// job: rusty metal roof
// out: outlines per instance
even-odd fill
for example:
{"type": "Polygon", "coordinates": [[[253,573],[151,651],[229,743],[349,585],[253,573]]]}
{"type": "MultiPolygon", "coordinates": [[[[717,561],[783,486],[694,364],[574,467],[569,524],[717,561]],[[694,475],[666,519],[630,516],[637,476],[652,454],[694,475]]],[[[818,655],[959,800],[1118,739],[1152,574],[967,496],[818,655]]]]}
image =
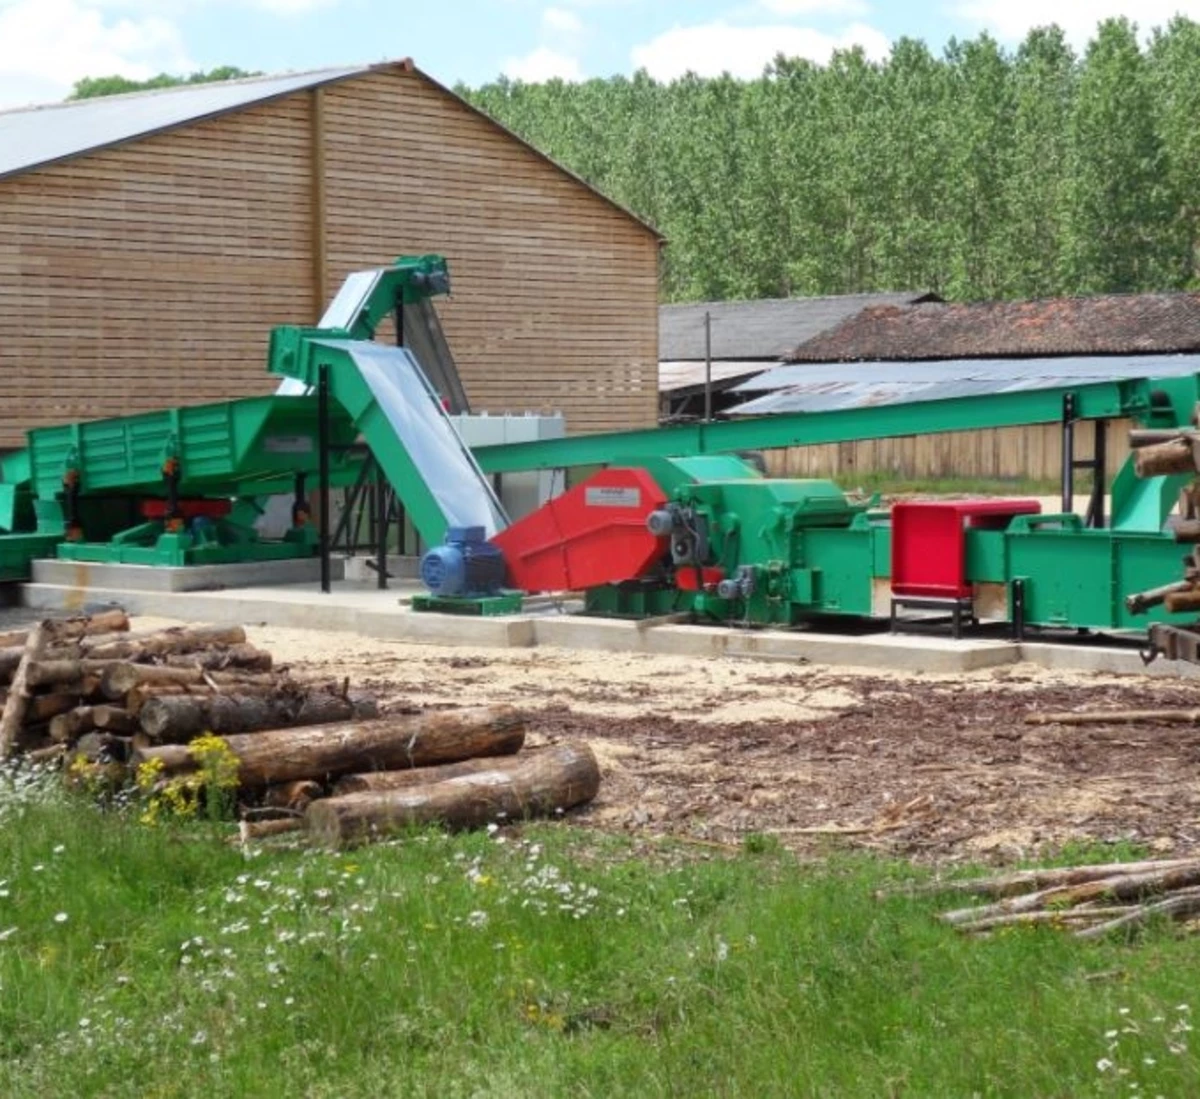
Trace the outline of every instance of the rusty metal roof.
{"type": "Polygon", "coordinates": [[[1136,378],[1182,376],[1200,372],[1200,354],[1183,355],[1101,356],[1024,359],[973,359],[933,362],[880,362],[848,364],[787,365],[770,369],[734,387],[732,391],[750,398],[727,412],[732,416],[825,411],[1054,388],[1075,384],[1136,378]]]}
{"type": "Polygon", "coordinates": [[[935,302],[865,308],[830,330],[798,343],[785,358],[799,362],[845,362],[1082,355],[1200,352],[1200,293],[1113,294],[1071,298],[950,304],[935,302]]]}

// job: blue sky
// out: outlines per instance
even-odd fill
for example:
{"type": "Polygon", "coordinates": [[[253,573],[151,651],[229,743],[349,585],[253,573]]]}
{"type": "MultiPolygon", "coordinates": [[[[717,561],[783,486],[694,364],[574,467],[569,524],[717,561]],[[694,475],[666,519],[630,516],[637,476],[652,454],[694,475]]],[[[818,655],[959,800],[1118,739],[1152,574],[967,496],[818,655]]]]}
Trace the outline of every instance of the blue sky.
{"type": "Polygon", "coordinates": [[[271,72],[408,57],[442,82],[479,84],[504,73],[517,79],[580,79],[646,69],[665,80],[687,70],[753,76],[778,51],[824,61],[833,48],[860,43],[871,56],[884,56],[898,36],[922,37],[937,51],[951,36],[970,37],[985,29],[1005,43],[1015,43],[1033,26],[1057,21],[1081,48],[1100,17],[1126,14],[1147,30],[1178,12],[1200,20],[1199,0],[880,0],[327,0],[0,0],[0,107],[60,99],[79,76],[121,73],[135,78],[227,64],[271,72]]]}

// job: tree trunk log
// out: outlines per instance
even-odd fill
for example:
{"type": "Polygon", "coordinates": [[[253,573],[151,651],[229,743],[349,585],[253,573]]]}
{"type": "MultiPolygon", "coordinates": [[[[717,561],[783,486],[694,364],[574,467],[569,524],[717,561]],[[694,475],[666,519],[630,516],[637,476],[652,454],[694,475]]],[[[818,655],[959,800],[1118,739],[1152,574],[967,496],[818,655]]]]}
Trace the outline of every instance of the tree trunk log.
{"type": "MultiPolygon", "coordinates": [[[[524,742],[525,716],[508,706],[404,715],[362,723],[348,723],[277,730],[228,736],[225,741],[239,761],[239,783],[253,789],[303,778],[324,782],[344,774],[372,770],[391,770],[460,760],[478,756],[516,753],[524,742]]],[[[194,770],[196,763],[186,746],[165,745],[135,749],[135,764],[161,759],[165,777],[194,770]]]]}
{"type": "Polygon", "coordinates": [[[28,681],[30,686],[64,686],[83,683],[89,676],[101,676],[112,666],[111,662],[83,659],[39,659],[31,662],[28,672],[28,681]]]}
{"type": "Polygon", "coordinates": [[[225,648],[245,643],[246,637],[243,627],[199,626],[195,627],[177,627],[124,639],[94,648],[89,655],[96,659],[142,660],[211,648],[225,648]]]}
{"type": "Polygon", "coordinates": [[[27,710],[30,695],[29,672],[48,641],[48,631],[44,625],[38,625],[28,634],[22,659],[15,673],[0,719],[0,760],[7,758],[13,750],[27,710]]]}
{"type": "Polygon", "coordinates": [[[1200,590],[1194,589],[1171,593],[1166,596],[1164,602],[1166,611],[1173,614],[1200,611],[1200,590]]]}
{"type": "Polygon", "coordinates": [[[268,787],[263,796],[263,805],[268,807],[302,812],[312,802],[322,796],[323,789],[320,783],[305,779],[268,787]]]}
{"type": "Polygon", "coordinates": [[[186,695],[151,698],[142,705],[138,713],[139,727],[154,741],[161,743],[184,743],[206,731],[224,734],[361,720],[377,716],[379,710],[373,699],[344,698],[321,691],[286,691],[260,696],[235,694],[223,695],[186,695]]]}
{"type": "Polygon", "coordinates": [[[1100,712],[1065,712],[1026,715],[1025,723],[1035,725],[1059,724],[1072,725],[1134,723],[1183,724],[1200,724],[1200,709],[1186,710],[1131,710],[1100,712]]]}
{"type": "Polygon", "coordinates": [[[49,726],[50,739],[58,743],[68,743],[73,742],[86,733],[95,729],[95,706],[80,706],[68,712],[51,718],[49,726]]]}
{"type": "Polygon", "coordinates": [[[71,692],[60,692],[48,694],[33,695],[29,700],[26,716],[26,722],[48,722],[56,716],[65,714],[79,705],[79,697],[77,693],[71,692]]]}
{"type": "Polygon", "coordinates": [[[227,648],[217,648],[184,653],[170,653],[165,658],[165,663],[171,666],[198,667],[210,670],[236,669],[243,672],[268,672],[272,670],[273,662],[272,654],[247,643],[234,645],[227,648]]]}
{"type": "Polygon", "coordinates": [[[1166,474],[1193,473],[1197,469],[1191,444],[1185,439],[1179,439],[1168,442],[1145,446],[1134,451],[1135,473],[1140,478],[1166,474]]]}
{"type": "MultiPolygon", "coordinates": [[[[129,619],[124,611],[115,609],[90,616],[54,620],[48,623],[47,630],[51,643],[77,638],[89,635],[109,632],[126,631],[129,627],[129,619]]],[[[23,647],[27,642],[31,630],[17,630],[0,633],[0,648],[18,646],[23,647]]]]}
{"type": "Polygon", "coordinates": [[[187,686],[212,683],[220,687],[228,687],[232,690],[243,685],[277,687],[280,681],[268,674],[244,673],[229,671],[209,671],[200,667],[177,667],[117,662],[104,671],[101,687],[106,697],[116,700],[122,698],[136,687],[147,685],[173,684],[187,686]]]}
{"type": "Polygon", "coordinates": [[[238,836],[231,838],[231,842],[243,844],[250,840],[269,837],[277,835],[302,831],[305,826],[303,818],[298,816],[279,819],[256,821],[240,821],[238,836]]]}
{"type": "Polygon", "coordinates": [[[363,792],[315,801],[305,813],[308,832],[332,847],[365,840],[400,829],[436,823],[459,829],[477,827],[498,820],[511,821],[561,812],[594,799],[601,778],[594,755],[586,745],[563,744],[504,760],[497,760],[492,769],[401,790],[363,792]]]}
{"type": "Polygon", "coordinates": [[[93,707],[93,719],[96,728],[112,733],[125,734],[131,734],[137,729],[137,723],[133,716],[124,709],[113,705],[101,704],[93,707]]]}
{"type": "Polygon", "coordinates": [[[493,758],[470,758],[458,762],[394,771],[378,771],[344,776],[335,783],[332,789],[333,796],[338,797],[356,793],[409,789],[415,786],[427,785],[453,778],[495,769],[496,763],[493,758]]]}

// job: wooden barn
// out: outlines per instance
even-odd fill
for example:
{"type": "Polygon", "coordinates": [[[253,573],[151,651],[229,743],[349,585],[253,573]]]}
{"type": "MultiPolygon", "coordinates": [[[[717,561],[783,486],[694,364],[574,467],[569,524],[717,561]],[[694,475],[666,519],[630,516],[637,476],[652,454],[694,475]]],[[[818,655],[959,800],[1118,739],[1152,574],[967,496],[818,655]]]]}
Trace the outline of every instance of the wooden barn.
{"type": "Polygon", "coordinates": [[[268,393],[276,382],[265,373],[266,341],[271,325],[314,322],[348,271],[384,264],[402,253],[442,252],[450,261],[454,295],[439,300],[439,312],[474,410],[563,412],[572,433],[650,426],[656,418],[659,236],[644,224],[406,61],[173,89],[0,113],[0,449],[18,447],[31,426],[268,393]]]}

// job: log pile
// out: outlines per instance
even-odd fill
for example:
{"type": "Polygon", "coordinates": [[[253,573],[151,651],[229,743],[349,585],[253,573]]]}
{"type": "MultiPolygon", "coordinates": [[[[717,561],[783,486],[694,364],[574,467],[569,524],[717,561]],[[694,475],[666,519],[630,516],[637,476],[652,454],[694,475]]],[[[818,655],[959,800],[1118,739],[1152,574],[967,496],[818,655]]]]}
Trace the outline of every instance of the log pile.
{"type": "Polygon", "coordinates": [[[338,845],[360,842],[399,829],[435,823],[461,828],[560,812],[593,799],[600,783],[597,763],[587,747],[567,745],[523,753],[527,717],[508,706],[380,714],[376,700],[350,691],[349,684],[302,680],[275,666],[271,654],[249,644],[241,627],[191,627],[133,633],[123,612],[86,618],[44,622],[28,631],[0,636],[0,682],[8,685],[0,725],[1,754],[24,753],[38,762],[60,757],[72,783],[106,791],[135,781],[152,802],[156,797],[195,807],[219,788],[237,805],[241,839],[305,829],[322,842],[338,845]],[[213,768],[214,745],[220,758],[220,776],[213,768]]]}
{"type": "Polygon", "coordinates": [[[1093,865],[1019,872],[999,876],[937,885],[937,892],[953,891],[990,899],[988,903],[966,906],[942,913],[939,919],[961,931],[974,934],[985,934],[1006,928],[1043,925],[1067,930],[1080,939],[1096,939],[1112,933],[1139,929],[1156,920],[1183,921],[1189,929],[1195,929],[1194,920],[1200,916],[1200,858],[1093,865]]]}

